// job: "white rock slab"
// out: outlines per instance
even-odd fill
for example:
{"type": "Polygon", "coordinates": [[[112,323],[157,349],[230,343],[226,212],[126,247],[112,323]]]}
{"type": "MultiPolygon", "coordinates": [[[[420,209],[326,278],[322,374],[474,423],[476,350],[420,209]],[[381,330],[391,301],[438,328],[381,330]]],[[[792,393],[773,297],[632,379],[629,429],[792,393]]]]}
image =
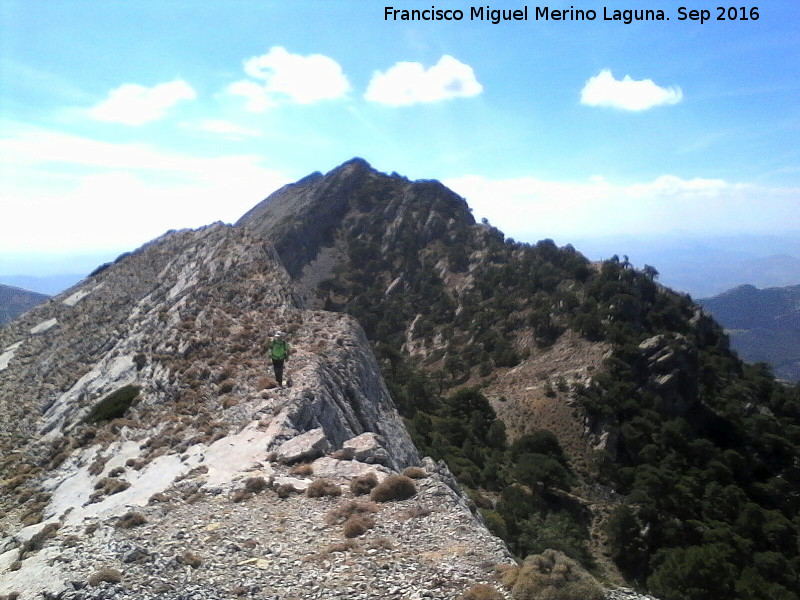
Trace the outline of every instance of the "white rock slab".
{"type": "Polygon", "coordinates": [[[57,324],[57,318],[52,318],[37,325],[30,330],[30,334],[35,335],[43,333],[53,327],[57,324]]]}
{"type": "Polygon", "coordinates": [[[62,304],[71,307],[75,306],[78,302],[90,294],[92,290],[82,289],[74,293],[67,298],[62,301],[62,304]]]}
{"type": "Polygon", "coordinates": [[[59,568],[57,559],[61,552],[59,545],[53,545],[44,548],[38,552],[26,558],[18,571],[9,571],[1,566],[7,561],[6,554],[19,554],[16,550],[6,553],[0,557],[0,594],[6,594],[12,592],[20,593],[19,600],[32,600],[41,598],[44,591],[55,595],[67,587],[67,574],[59,568]]]}
{"type": "Polygon", "coordinates": [[[339,460],[329,457],[324,457],[318,459],[312,463],[314,477],[317,477],[350,480],[368,473],[375,473],[379,481],[381,481],[390,474],[388,469],[379,465],[371,465],[356,461],[347,461],[339,460]]]}
{"type": "Polygon", "coordinates": [[[317,458],[326,452],[330,445],[322,428],[316,428],[284,442],[277,450],[278,460],[285,464],[289,464],[301,461],[317,458]]]}
{"type": "Polygon", "coordinates": [[[1,371],[7,368],[16,351],[23,343],[23,341],[19,341],[7,347],[0,356],[0,371],[1,371]]]}

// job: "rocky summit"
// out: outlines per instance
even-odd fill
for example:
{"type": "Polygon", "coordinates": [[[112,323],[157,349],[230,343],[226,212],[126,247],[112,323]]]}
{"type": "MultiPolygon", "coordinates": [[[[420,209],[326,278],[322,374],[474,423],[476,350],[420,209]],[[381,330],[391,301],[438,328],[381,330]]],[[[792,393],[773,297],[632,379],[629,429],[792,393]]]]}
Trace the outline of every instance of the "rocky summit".
{"type": "Polygon", "coordinates": [[[489,600],[640,600],[644,599],[797,600],[800,487],[800,389],[775,380],[767,366],[740,361],[723,329],[690,298],[659,285],[655,267],[636,269],[625,257],[592,263],[571,246],[514,242],[487,222],[476,223],[465,200],[438,182],[380,173],[355,158],[325,174],[315,173],[270,195],[233,226],[218,223],[196,230],[173,231],[99,268],[73,288],[28,310],[0,329],[0,598],[111,599],[321,598],[489,600]],[[284,331],[291,347],[283,384],[274,380],[266,349],[276,330],[284,331]]]}
{"type": "Polygon", "coordinates": [[[494,565],[512,561],[503,543],[488,533],[443,464],[420,460],[387,391],[374,356],[358,323],[344,315],[304,309],[289,277],[268,246],[243,230],[217,224],[199,230],[172,232],[98,270],[79,285],[24,314],[0,332],[0,429],[3,513],[0,529],[0,595],[23,598],[390,598],[455,597],[474,584],[492,582],[494,565]],[[263,348],[277,327],[288,332],[294,352],[287,363],[288,385],[277,387],[263,348]],[[397,473],[410,466],[415,479],[399,478],[410,490],[395,492],[397,473]],[[385,496],[369,491],[387,482],[385,496]]]}

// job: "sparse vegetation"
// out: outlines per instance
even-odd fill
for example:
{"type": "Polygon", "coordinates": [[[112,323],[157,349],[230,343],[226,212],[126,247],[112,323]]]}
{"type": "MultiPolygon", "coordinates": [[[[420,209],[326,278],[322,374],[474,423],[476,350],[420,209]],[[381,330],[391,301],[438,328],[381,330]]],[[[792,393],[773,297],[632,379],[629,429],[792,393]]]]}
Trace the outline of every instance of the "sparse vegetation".
{"type": "Polygon", "coordinates": [[[261,476],[249,477],[245,482],[245,491],[256,494],[268,489],[268,482],[261,476]]]}
{"type": "Polygon", "coordinates": [[[326,497],[324,496],[335,497],[340,496],[342,492],[340,486],[326,479],[317,479],[309,485],[306,491],[306,495],[310,498],[326,497]]]}
{"type": "Polygon", "coordinates": [[[328,512],[325,518],[326,523],[330,525],[341,524],[353,516],[368,515],[375,513],[378,509],[374,503],[370,502],[364,502],[351,500],[343,503],[336,508],[328,512]]]}
{"type": "Polygon", "coordinates": [[[301,463],[293,466],[291,470],[291,474],[297,476],[311,476],[313,473],[313,465],[306,463],[301,463]]]}
{"type": "Polygon", "coordinates": [[[140,526],[147,523],[147,519],[142,513],[134,511],[129,511],[120,517],[115,524],[115,527],[122,529],[129,529],[140,526]]]}
{"type": "Polygon", "coordinates": [[[374,501],[379,502],[386,502],[400,500],[404,500],[413,497],[417,492],[416,486],[411,478],[401,475],[391,475],[385,479],[372,490],[369,497],[374,501]]]}
{"type": "Polygon", "coordinates": [[[201,557],[195,553],[188,551],[184,551],[177,559],[180,564],[188,566],[194,569],[198,568],[203,562],[201,557]]]}
{"type": "Polygon", "coordinates": [[[122,576],[121,572],[115,569],[107,567],[105,567],[96,571],[88,577],[88,584],[92,586],[97,586],[104,582],[111,583],[120,583],[122,580],[122,576]]]}
{"type": "Polygon", "coordinates": [[[139,387],[135,385],[127,385],[106,396],[94,405],[85,420],[89,423],[96,423],[102,421],[110,421],[116,418],[123,417],[127,411],[134,403],[140,391],[139,387]]]}
{"type": "Polygon", "coordinates": [[[423,469],[419,467],[410,467],[406,467],[401,474],[412,479],[422,479],[428,477],[428,473],[423,469]]]}
{"type": "Polygon", "coordinates": [[[511,591],[514,600],[540,600],[544,598],[551,600],[604,600],[605,596],[602,588],[594,578],[579,564],[562,553],[554,550],[547,550],[543,553],[527,557],[521,567],[506,572],[503,577],[505,584],[512,584],[511,591]]]}
{"type": "Polygon", "coordinates": [[[502,600],[502,595],[492,586],[484,584],[477,584],[472,586],[464,592],[460,598],[460,600],[502,600]]]}
{"type": "Polygon", "coordinates": [[[370,517],[363,514],[351,515],[343,524],[343,534],[345,538],[353,538],[364,534],[368,530],[375,526],[375,520],[370,517]]]}
{"type": "Polygon", "coordinates": [[[349,486],[352,493],[357,496],[369,494],[374,487],[378,484],[378,479],[374,472],[370,472],[363,475],[357,476],[351,480],[349,486]]]}
{"type": "Polygon", "coordinates": [[[300,493],[292,484],[280,484],[275,490],[278,497],[284,499],[289,497],[290,495],[300,493]]]}
{"type": "Polygon", "coordinates": [[[346,539],[345,541],[332,543],[326,549],[325,553],[328,554],[351,551],[358,548],[358,544],[355,540],[351,539],[346,539]]]}

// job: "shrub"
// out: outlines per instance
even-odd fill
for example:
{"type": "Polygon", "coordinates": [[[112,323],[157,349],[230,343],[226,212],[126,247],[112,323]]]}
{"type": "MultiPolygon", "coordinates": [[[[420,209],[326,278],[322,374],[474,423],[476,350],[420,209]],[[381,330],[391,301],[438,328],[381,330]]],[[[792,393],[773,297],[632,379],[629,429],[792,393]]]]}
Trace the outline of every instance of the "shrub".
{"type": "Polygon", "coordinates": [[[244,489],[248,492],[255,494],[265,490],[268,488],[268,484],[265,479],[261,476],[257,476],[249,478],[245,481],[245,487],[244,489]]]}
{"type": "Polygon", "coordinates": [[[294,475],[305,476],[309,476],[313,474],[313,465],[306,463],[302,463],[304,464],[299,464],[294,466],[291,470],[291,474],[294,475]]]}
{"type": "Polygon", "coordinates": [[[354,452],[352,448],[342,449],[337,450],[330,455],[332,459],[333,458],[339,460],[353,460],[354,456],[354,452]]]}
{"type": "Polygon", "coordinates": [[[345,540],[347,541],[333,543],[328,546],[325,552],[327,554],[349,551],[354,549],[358,547],[358,543],[351,539],[345,540]]]}
{"type": "Polygon", "coordinates": [[[326,496],[335,497],[340,496],[342,492],[340,487],[332,482],[324,479],[318,479],[310,484],[306,491],[306,495],[311,498],[323,497],[326,496]]]}
{"type": "Polygon", "coordinates": [[[601,587],[593,577],[575,561],[567,557],[564,553],[553,550],[547,550],[541,554],[527,557],[518,572],[512,590],[513,600],[537,600],[544,598],[551,600],[604,600],[605,595],[601,587]]]}
{"type": "Polygon", "coordinates": [[[371,490],[370,498],[374,501],[381,502],[385,502],[397,500],[404,500],[412,497],[417,494],[417,490],[413,480],[405,475],[391,475],[371,490]]]}
{"type": "Polygon", "coordinates": [[[374,503],[368,502],[353,501],[351,500],[328,512],[325,518],[327,524],[332,525],[341,523],[353,516],[361,515],[365,515],[377,512],[377,507],[374,503]]]}
{"type": "Polygon", "coordinates": [[[412,479],[422,479],[428,477],[428,473],[424,469],[417,467],[412,466],[405,468],[401,474],[412,479]]]}
{"type": "Polygon", "coordinates": [[[378,483],[377,477],[373,471],[364,475],[358,476],[351,480],[350,485],[350,490],[355,496],[369,494],[378,483]]]}
{"type": "Polygon", "coordinates": [[[364,534],[368,530],[375,526],[375,520],[365,515],[353,515],[346,520],[343,526],[343,533],[346,538],[353,538],[364,534]]]}
{"type": "Polygon", "coordinates": [[[129,511],[119,518],[115,525],[116,528],[125,529],[130,529],[145,524],[147,520],[143,514],[135,511],[129,511]]]}
{"type": "Polygon", "coordinates": [[[235,503],[239,503],[248,500],[254,496],[254,494],[243,489],[235,491],[231,496],[231,500],[235,503]]]}
{"type": "Polygon", "coordinates": [[[119,583],[122,579],[122,574],[116,569],[106,567],[94,572],[88,579],[88,583],[93,586],[96,586],[103,582],[114,583],[119,583]]]}
{"type": "Polygon", "coordinates": [[[291,494],[295,494],[300,492],[291,484],[281,484],[276,489],[276,493],[278,497],[283,499],[288,498],[291,494]]]}
{"type": "Polygon", "coordinates": [[[484,584],[477,584],[472,586],[461,595],[460,600],[502,600],[502,595],[492,586],[484,584]]]}
{"type": "Polygon", "coordinates": [[[86,418],[85,422],[94,423],[101,421],[109,421],[124,416],[125,412],[132,406],[140,391],[140,387],[133,385],[126,385],[105,397],[93,406],[86,418]]]}
{"type": "Polygon", "coordinates": [[[198,568],[202,563],[201,557],[191,551],[187,551],[182,554],[177,559],[180,564],[189,566],[194,569],[198,568]]]}

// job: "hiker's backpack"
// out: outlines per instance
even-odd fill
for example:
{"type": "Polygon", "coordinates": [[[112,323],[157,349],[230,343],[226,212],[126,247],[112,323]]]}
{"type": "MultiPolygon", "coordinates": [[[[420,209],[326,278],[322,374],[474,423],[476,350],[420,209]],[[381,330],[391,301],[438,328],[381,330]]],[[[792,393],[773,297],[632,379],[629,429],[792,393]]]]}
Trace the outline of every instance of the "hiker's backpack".
{"type": "Polygon", "coordinates": [[[278,360],[283,360],[286,356],[286,344],[285,340],[277,339],[272,342],[270,350],[271,358],[278,360]]]}

